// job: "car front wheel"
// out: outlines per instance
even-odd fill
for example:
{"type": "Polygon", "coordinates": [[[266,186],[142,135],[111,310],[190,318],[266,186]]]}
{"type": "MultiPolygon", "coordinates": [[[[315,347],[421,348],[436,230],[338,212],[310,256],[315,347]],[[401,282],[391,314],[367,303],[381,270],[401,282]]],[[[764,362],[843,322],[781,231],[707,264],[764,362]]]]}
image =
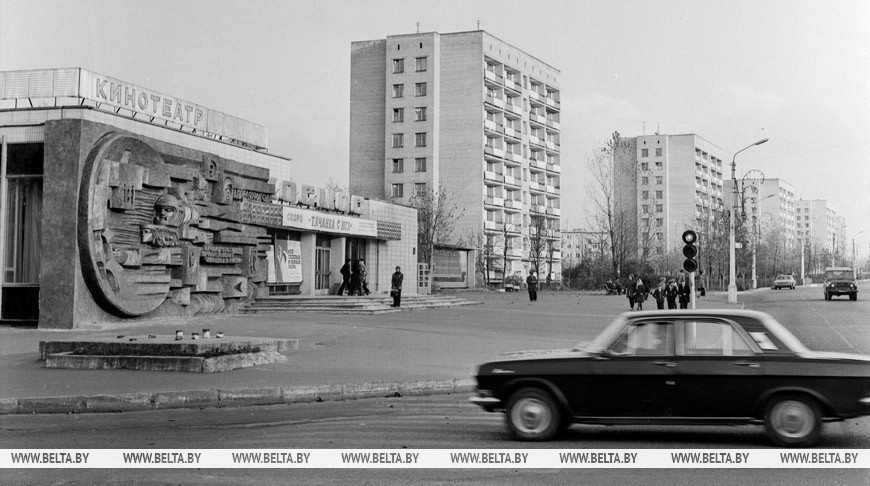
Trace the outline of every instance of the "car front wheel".
{"type": "Polygon", "coordinates": [[[546,441],[551,439],[559,433],[562,427],[562,414],[555,400],[550,393],[536,388],[523,388],[514,393],[508,401],[507,414],[507,423],[512,436],[516,439],[530,441],[546,441]]]}
{"type": "Polygon", "coordinates": [[[765,429],[768,436],[774,443],[783,446],[811,446],[819,440],[821,433],[821,419],[819,409],[815,401],[810,398],[796,395],[778,397],[771,401],[767,408],[765,416],[765,429]]]}

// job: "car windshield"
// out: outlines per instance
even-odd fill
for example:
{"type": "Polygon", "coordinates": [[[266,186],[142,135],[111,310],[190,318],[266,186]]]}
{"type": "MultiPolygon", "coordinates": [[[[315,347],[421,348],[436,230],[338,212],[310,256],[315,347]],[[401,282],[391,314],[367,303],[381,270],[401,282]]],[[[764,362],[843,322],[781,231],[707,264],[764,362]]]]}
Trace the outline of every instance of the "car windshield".
{"type": "Polygon", "coordinates": [[[580,343],[572,349],[575,351],[585,351],[591,353],[598,353],[603,352],[605,348],[615,337],[622,329],[626,320],[620,316],[612,322],[590,342],[580,343]]]}
{"type": "Polygon", "coordinates": [[[777,280],[789,280],[790,278],[790,276],[786,275],[779,275],[777,278],[777,280]]]}
{"type": "Polygon", "coordinates": [[[852,270],[829,270],[825,272],[826,279],[851,279],[853,275],[852,270]]]}

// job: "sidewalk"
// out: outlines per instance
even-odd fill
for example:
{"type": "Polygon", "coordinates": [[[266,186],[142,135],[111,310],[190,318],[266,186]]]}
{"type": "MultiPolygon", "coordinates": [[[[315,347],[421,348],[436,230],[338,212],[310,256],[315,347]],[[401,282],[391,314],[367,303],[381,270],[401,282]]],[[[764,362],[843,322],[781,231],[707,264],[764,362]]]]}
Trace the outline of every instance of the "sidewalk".
{"type": "MultiPolygon", "coordinates": [[[[537,303],[529,303],[527,293],[463,292],[462,297],[482,303],[480,305],[410,311],[379,315],[346,315],[285,312],[259,315],[224,315],[189,318],[161,318],[134,325],[114,325],[97,330],[53,331],[0,328],[0,414],[35,413],[108,412],[197,407],[257,405],[356,398],[374,396],[469,392],[474,384],[471,377],[477,365],[502,353],[520,350],[570,347],[592,338],[618,314],[628,310],[626,297],[577,292],[543,291],[537,303]],[[174,334],[176,330],[184,330],[185,337],[204,328],[224,332],[226,336],[299,338],[299,351],[286,353],[288,361],[219,373],[153,372],[148,371],[47,369],[38,359],[39,341],[149,334],[174,334]]],[[[734,307],[712,300],[700,299],[698,308],[734,307]]]]}

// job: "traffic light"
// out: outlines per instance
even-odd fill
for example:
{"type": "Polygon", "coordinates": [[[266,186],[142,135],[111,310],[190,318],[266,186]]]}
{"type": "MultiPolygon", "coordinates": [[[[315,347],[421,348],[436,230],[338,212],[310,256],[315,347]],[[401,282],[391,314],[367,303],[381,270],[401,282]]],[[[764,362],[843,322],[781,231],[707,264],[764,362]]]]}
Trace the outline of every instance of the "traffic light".
{"type": "Polygon", "coordinates": [[[688,272],[694,272],[698,270],[698,263],[697,259],[698,253],[698,248],[697,244],[698,240],[698,236],[696,232],[692,230],[686,230],[682,235],[682,240],[684,243],[683,254],[686,259],[684,260],[683,265],[684,270],[688,272]]]}

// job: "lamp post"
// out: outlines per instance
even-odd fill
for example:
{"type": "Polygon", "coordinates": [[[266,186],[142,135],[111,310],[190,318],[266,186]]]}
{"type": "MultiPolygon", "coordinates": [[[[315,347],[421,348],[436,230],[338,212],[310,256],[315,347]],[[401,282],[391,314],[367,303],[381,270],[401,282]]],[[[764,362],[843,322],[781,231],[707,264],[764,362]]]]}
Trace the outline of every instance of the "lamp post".
{"type": "MultiPolygon", "coordinates": [[[[753,215],[753,233],[752,256],[752,289],[757,289],[756,261],[757,249],[757,245],[759,237],[758,230],[758,218],[753,215]]],[[[756,199],[754,202],[754,206],[757,208],[760,201],[774,196],[777,194],[771,194],[760,199],[756,199]]]]}
{"type": "Polygon", "coordinates": [[[857,270],[856,259],[855,242],[855,238],[864,232],[863,230],[858,233],[854,235],[853,234],[852,243],[852,260],[853,276],[857,281],[857,270]]]}
{"type": "Polygon", "coordinates": [[[732,158],[731,169],[732,189],[730,213],[729,258],[730,256],[729,269],[728,302],[733,304],[737,302],[736,270],[735,239],[735,216],[734,211],[735,197],[737,192],[736,169],[736,155],[754,146],[762,144],[768,141],[768,138],[764,138],[736,152],[732,158]]]}

